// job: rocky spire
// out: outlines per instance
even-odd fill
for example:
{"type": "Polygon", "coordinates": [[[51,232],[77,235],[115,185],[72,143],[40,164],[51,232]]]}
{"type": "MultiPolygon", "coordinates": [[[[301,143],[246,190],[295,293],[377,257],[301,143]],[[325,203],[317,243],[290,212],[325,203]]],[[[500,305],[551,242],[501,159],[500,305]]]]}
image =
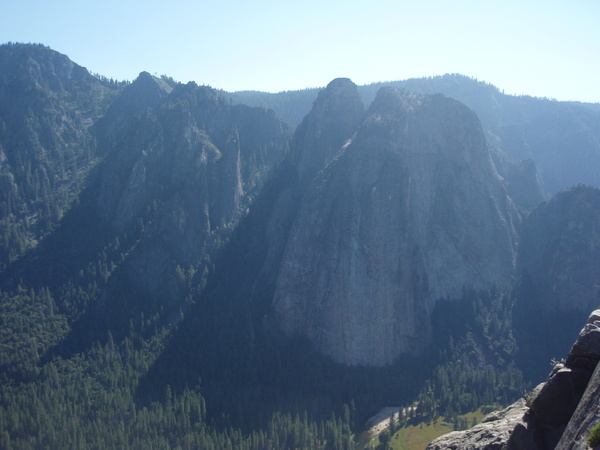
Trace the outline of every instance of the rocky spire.
{"type": "MultiPolygon", "coordinates": [[[[429,316],[436,301],[444,297],[460,297],[463,287],[486,288],[509,279],[514,271],[516,238],[514,224],[519,217],[494,168],[479,121],[473,112],[460,103],[442,96],[419,96],[389,88],[381,90],[355,136],[311,183],[292,228],[280,267],[273,304],[276,322],[285,333],[306,335],[318,350],[345,364],[386,365],[402,353],[420,351],[431,337],[429,316]]],[[[326,129],[316,121],[328,115],[318,101],[304,124],[311,124],[312,129],[326,129]]],[[[296,148],[307,152],[322,145],[315,132],[309,149],[296,148]]]]}
{"type": "Polygon", "coordinates": [[[364,107],[360,99],[356,85],[350,80],[346,78],[338,78],[329,83],[325,89],[321,91],[313,106],[311,112],[306,116],[296,132],[292,145],[292,160],[297,169],[301,181],[306,184],[325,166],[340,149],[346,140],[350,139],[357,128],[364,115],[364,107]]]}

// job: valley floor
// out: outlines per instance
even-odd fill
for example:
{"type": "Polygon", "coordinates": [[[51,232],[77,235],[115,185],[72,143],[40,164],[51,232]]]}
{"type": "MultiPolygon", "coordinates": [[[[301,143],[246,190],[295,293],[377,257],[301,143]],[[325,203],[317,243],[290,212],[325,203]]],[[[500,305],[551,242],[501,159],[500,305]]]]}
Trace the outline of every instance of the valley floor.
{"type": "MultiPolygon", "coordinates": [[[[425,422],[414,425],[405,425],[399,428],[397,432],[389,439],[388,449],[399,450],[422,450],[432,441],[438,437],[450,432],[458,430],[455,426],[444,418],[439,418],[432,422],[425,422]]],[[[386,419],[371,427],[358,436],[356,446],[357,449],[373,449],[380,448],[379,434],[389,427],[389,420],[391,407],[382,408],[379,413],[368,421],[367,425],[371,424],[375,417],[380,418],[387,410],[388,414],[386,419]]],[[[459,416],[459,419],[470,426],[481,421],[485,415],[481,410],[479,410],[459,416]]]]}

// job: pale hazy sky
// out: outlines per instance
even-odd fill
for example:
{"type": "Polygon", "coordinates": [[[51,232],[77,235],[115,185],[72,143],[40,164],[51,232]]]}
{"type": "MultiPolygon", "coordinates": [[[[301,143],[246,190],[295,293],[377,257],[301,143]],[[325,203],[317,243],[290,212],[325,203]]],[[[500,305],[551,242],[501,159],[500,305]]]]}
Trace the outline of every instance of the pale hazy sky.
{"type": "Polygon", "coordinates": [[[181,82],[193,81],[229,91],[254,89],[274,92],[324,86],[335,77],[348,77],[358,84],[455,73],[461,73],[493,84],[508,93],[572,100],[600,102],[600,0],[485,0],[357,1],[213,0],[209,1],[163,0],[101,0],[0,0],[0,43],[12,42],[41,43],[66,55],[92,72],[121,80],[134,80],[141,71],[170,76],[181,82]]]}

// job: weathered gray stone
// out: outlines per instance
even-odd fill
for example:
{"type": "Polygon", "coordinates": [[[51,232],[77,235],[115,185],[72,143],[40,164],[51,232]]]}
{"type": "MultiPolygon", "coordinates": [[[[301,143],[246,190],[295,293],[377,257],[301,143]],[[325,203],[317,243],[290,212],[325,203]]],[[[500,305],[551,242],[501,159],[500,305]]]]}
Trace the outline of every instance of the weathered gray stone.
{"type": "Polygon", "coordinates": [[[600,358],[600,327],[595,323],[590,323],[588,322],[581,331],[567,358],[567,364],[571,364],[575,358],[585,358],[594,360],[597,362],[600,358]]]}
{"type": "Polygon", "coordinates": [[[310,112],[298,127],[290,144],[290,151],[277,174],[278,179],[276,195],[273,191],[269,195],[275,198],[266,231],[266,238],[268,242],[268,250],[261,274],[269,283],[274,285],[293,221],[297,215],[302,198],[305,194],[311,181],[335,156],[356,131],[364,117],[364,108],[356,85],[349,79],[341,78],[331,81],[326,88],[320,92],[310,112]]]}
{"type": "Polygon", "coordinates": [[[587,322],[589,324],[591,323],[600,322],[600,309],[595,309],[590,315],[587,322]]]}
{"type": "Polygon", "coordinates": [[[319,93],[311,111],[303,120],[294,136],[291,146],[291,159],[297,171],[301,184],[304,185],[311,181],[316,174],[327,165],[340,149],[345,141],[351,138],[364,116],[364,106],[359,96],[356,85],[350,80],[346,78],[338,78],[329,83],[327,87],[319,93]]]}
{"type": "Polygon", "coordinates": [[[542,389],[540,393],[531,403],[531,409],[534,413],[540,425],[544,429],[553,429],[567,424],[577,405],[589,381],[591,373],[585,369],[564,367],[551,376],[542,389]]]}
{"type": "Polygon", "coordinates": [[[598,311],[594,311],[581,332],[565,364],[560,363],[555,365],[546,382],[541,384],[507,410],[518,408],[524,413],[519,417],[509,414],[505,410],[489,414],[481,424],[467,431],[445,435],[432,442],[428,449],[457,448],[474,449],[503,448],[510,450],[587,449],[586,439],[592,427],[600,421],[600,369],[591,363],[597,364],[598,360],[588,356],[597,354],[600,350],[600,342],[596,338],[598,327],[598,311]],[[497,423],[507,419],[510,423],[503,426],[497,423]],[[572,357],[579,351],[587,357],[572,357]],[[586,359],[589,365],[582,365],[580,359],[586,359]],[[506,427],[513,428],[507,432],[506,427]]]}
{"type": "Polygon", "coordinates": [[[483,289],[506,282],[514,271],[516,239],[515,224],[520,218],[493,165],[479,121],[472,111],[456,101],[440,96],[418,96],[391,89],[381,89],[355,136],[312,181],[290,232],[279,270],[273,302],[275,321],[287,335],[306,335],[320,351],[345,364],[382,365],[389,363],[402,353],[420,351],[430,340],[430,313],[439,298],[460,297],[465,286],[483,289]]]}
{"type": "Polygon", "coordinates": [[[506,445],[507,450],[531,450],[544,449],[545,445],[535,416],[528,410],[521,419],[517,422],[514,428],[511,432],[506,445]]]}
{"type": "Polygon", "coordinates": [[[592,427],[600,421],[600,366],[597,366],[595,371],[586,389],[561,438],[556,448],[558,450],[588,449],[586,440],[590,433],[592,427]]]}
{"type": "Polygon", "coordinates": [[[452,432],[442,436],[433,441],[427,446],[427,450],[459,449],[470,450],[493,450],[505,448],[507,442],[511,433],[517,424],[522,420],[523,416],[527,410],[525,399],[523,398],[501,411],[495,412],[493,416],[487,416],[486,421],[468,430],[464,431],[452,432]]]}

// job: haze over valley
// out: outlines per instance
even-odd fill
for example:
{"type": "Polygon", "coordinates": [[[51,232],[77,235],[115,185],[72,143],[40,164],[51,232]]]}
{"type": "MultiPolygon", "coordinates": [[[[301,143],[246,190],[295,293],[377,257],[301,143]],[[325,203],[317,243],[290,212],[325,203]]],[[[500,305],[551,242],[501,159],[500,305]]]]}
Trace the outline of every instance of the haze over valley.
{"type": "Polygon", "coordinates": [[[145,72],[130,82],[94,75],[67,56],[41,44],[0,45],[0,448],[347,448],[398,445],[409,430],[435,428],[434,436],[476,424],[485,414],[523,401],[511,429],[498,432],[505,443],[536,441],[537,448],[555,448],[562,435],[584,440],[593,424],[575,413],[600,354],[586,336],[596,336],[597,320],[588,318],[600,300],[600,104],[503,94],[501,88],[459,73],[360,85],[348,78],[334,78],[324,87],[274,93],[255,91],[230,92],[145,72]],[[560,369],[579,379],[577,398],[559,420],[539,412],[563,408],[550,400],[560,369]],[[375,440],[364,439],[365,422],[382,408],[393,406],[405,413],[375,440]],[[567,358],[535,400],[518,400],[547,377],[551,361],[567,358]]]}

